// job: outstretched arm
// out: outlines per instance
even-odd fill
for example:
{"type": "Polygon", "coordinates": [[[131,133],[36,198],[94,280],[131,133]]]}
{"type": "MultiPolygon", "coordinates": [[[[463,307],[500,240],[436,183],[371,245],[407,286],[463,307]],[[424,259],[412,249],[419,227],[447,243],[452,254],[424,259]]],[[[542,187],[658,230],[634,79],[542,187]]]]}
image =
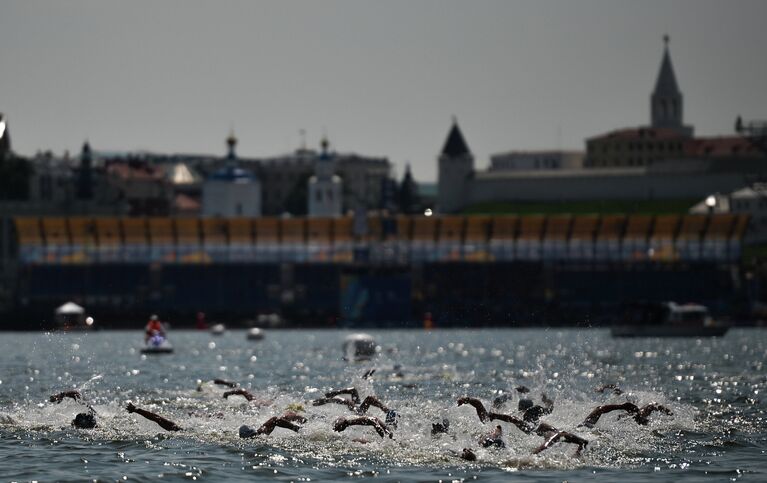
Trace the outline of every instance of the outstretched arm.
{"type": "Polygon", "coordinates": [[[340,418],[334,425],[334,430],[339,432],[344,431],[347,427],[356,425],[363,426],[372,426],[381,438],[387,435],[391,438],[393,437],[393,433],[389,430],[381,420],[377,418],[368,416],[357,417],[359,418],[346,419],[340,418]]]}
{"type": "Polygon", "coordinates": [[[284,413],[281,417],[281,419],[292,422],[297,422],[302,424],[306,422],[307,420],[305,417],[297,413],[291,411],[284,413]]]}
{"type": "Polygon", "coordinates": [[[331,397],[321,398],[313,401],[311,405],[317,406],[321,406],[327,404],[338,404],[347,406],[347,408],[353,411],[355,410],[355,403],[350,399],[346,399],[335,396],[331,397]]]}
{"type": "Polygon", "coordinates": [[[639,412],[639,408],[633,403],[626,402],[626,403],[621,404],[603,405],[596,408],[588,415],[580,426],[593,427],[598,421],[602,415],[614,411],[621,410],[626,411],[631,414],[636,414],[639,412]]]}
{"type": "Polygon", "coordinates": [[[385,413],[389,413],[389,409],[377,398],[374,396],[367,396],[363,401],[358,410],[358,414],[365,414],[370,406],[377,407],[385,413]]]}
{"type": "Polygon", "coordinates": [[[457,399],[457,405],[460,406],[466,404],[468,404],[474,407],[481,422],[483,423],[487,421],[489,417],[487,412],[482,402],[478,399],[470,397],[462,397],[457,399]]]}
{"type": "Polygon", "coordinates": [[[640,409],[637,414],[635,414],[634,418],[637,423],[641,425],[646,425],[649,421],[649,417],[652,413],[656,411],[661,412],[667,415],[673,415],[673,412],[666,407],[662,405],[655,403],[650,403],[640,409]]]}
{"type": "Polygon", "coordinates": [[[229,381],[221,379],[214,379],[213,382],[214,384],[223,386],[231,388],[235,388],[239,385],[235,382],[229,381]]]}
{"type": "Polygon", "coordinates": [[[300,427],[283,417],[273,417],[268,420],[256,431],[255,435],[261,434],[265,434],[267,435],[271,434],[276,427],[281,427],[295,432],[299,431],[300,427]]]}
{"type": "Polygon", "coordinates": [[[52,402],[59,403],[65,398],[70,398],[76,401],[81,400],[81,394],[76,390],[71,390],[69,391],[64,391],[57,394],[51,395],[49,399],[51,403],[52,402]]]}
{"type": "Polygon", "coordinates": [[[355,387],[350,387],[345,389],[335,390],[325,393],[325,398],[330,398],[338,396],[343,394],[347,394],[351,396],[351,399],[355,405],[360,403],[360,400],[358,392],[355,387]]]}
{"type": "Polygon", "coordinates": [[[540,446],[533,451],[533,454],[537,454],[547,449],[552,446],[560,440],[569,443],[578,445],[575,455],[580,455],[582,450],[586,447],[589,441],[566,431],[559,431],[550,437],[540,446]]]}
{"type": "Polygon", "coordinates": [[[140,415],[147,419],[156,423],[164,429],[168,431],[178,431],[183,429],[175,423],[163,417],[149,411],[139,408],[130,403],[129,402],[126,408],[129,413],[135,413],[140,415]]]}
{"type": "Polygon", "coordinates": [[[229,396],[239,395],[245,397],[249,401],[253,401],[256,397],[248,391],[244,389],[234,389],[229,391],[224,392],[223,398],[228,399],[229,396]]]}
{"type": "Polygon", "coordinates": [[[489,420],[498,420],[513,424],[522,431],[526,433],[531,433],[533,428],[527,423],[513,416],[509,415],[492,412],[488,413],[489,420]]]}

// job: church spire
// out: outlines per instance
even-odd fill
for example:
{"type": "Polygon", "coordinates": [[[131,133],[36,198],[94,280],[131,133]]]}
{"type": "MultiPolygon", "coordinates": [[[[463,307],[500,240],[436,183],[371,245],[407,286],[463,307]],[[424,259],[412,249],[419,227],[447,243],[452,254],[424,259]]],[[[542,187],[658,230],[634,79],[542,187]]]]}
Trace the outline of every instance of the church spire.
{"type": "Polygon", "coordinates": [[[683,129],[683,97],[678,85],[670,55],[669,48],[670,37],[664,34],[664,52],[659,72],[656,81],[654,90],[651,97],[651,123],[653,128],[666,128],[683,129]]]}
{"type": "Polygon", "coordinates": [[[442,156],[444,156],[453,158],[470,154],[470,151],[458,124],[457,119],[453,116],[453,123],[443,148],[442,151],[442,156]]]}

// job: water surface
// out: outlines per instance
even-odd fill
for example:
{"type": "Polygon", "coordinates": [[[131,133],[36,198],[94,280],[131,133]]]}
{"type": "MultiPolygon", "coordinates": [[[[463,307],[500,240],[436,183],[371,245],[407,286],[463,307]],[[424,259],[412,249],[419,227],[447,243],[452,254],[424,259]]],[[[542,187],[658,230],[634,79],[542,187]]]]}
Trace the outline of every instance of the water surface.
{"type": "MultiPolygon", "coordinates": [[[[221,337],[202,332],[178,331],[170,334],[177,352],[166,356],[141,356],[141,332],[47,333],[4,333],[0,340],[0,480],[131,480],[135,479],[248,481],[268,477],[283,481],[354,480],[371,477],[389,481],[508,481],[511,476],[526,481],[579,481],[596,478],[629,482],[668,480],[767,481],[767,424],[763,399],[766,387],[767,331],[735,329],[722,339],[613,339],[603,330],[372,331],[381,351],[374,361],[351,363],[342,360],[343,331],[272,331],[260,343],[246,340],[245,331],[230,331],[221,337]],[[530,454],[543,440],[504,424],[506,449],[479,449],[476,440],[493,426],[481,424],[472,408],[454,404],[457,397],[470,394],[487,402],[518,385],[528,386],[537,402],[544,392],[555,400],[555,410],[543,419],[561,429],[573,431],[591,442],[580,458],[571,445],[559,445],[539,455],[530,454]],[[353,428],[338,434],[330,428],[336,417],[352,415],[342,406],[311,407],[310,402],[329,389],[355,385],[363,396],[373,393],[401,413],[394,439],[379,439],[370,428],[353,428]],[[602,418],[594,429],[575,428],[592,408],[600,404],[625,402],[627,397],[641,404],[657,402],[672,408],[674,416],[653,415],[649,426],[640,426],[613,413],[602,418]],[[241,424],[256,425],[301,403],[308,421],[298,434],[279,428],[270,436],[242,441],[236,431],[241,424]],[[93,430],[75,430],[69,423],[84,407],[69,399],[58,405],[47,402],[49,394],[77,387],[97,412],[100,426],[93,430]],[[128,400],[178,422],[185,431],[168,434],[153,423],[123,410],[128,400]],[[233,380],[257,394],[265,405],[250,403],[241,398],[222,399],[223,388],[199,382],[218,378],[233,380]],[[592,389],[602,383],[618,383],[628,394],[597,394],[592,389]],[[450,434],[432,437],[431,424],[445,418],[451,420],[450,434]],[[480,460],[469,463],[454,456],[464,447],[475,448],[480,460]],[[371,380],[362,380],[361,375],[370,368],[378,369],[371,380]]],[[[502,411],[516,415],[517,395],[502,411]]]]}

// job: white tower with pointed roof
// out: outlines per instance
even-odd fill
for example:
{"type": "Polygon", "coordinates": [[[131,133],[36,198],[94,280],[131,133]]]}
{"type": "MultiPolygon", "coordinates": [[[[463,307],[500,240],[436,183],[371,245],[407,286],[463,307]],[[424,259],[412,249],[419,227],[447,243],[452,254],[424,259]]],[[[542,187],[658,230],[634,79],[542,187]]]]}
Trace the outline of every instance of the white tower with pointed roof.
{"type": "Polygon", "coordinates": [[[321,143],[322,150],[315,162],[315,174],[308,180],[308,215],[311,217],[336,217],[342,215],[342,182],[340,177],[335,174],[335,163],[333,157],[328,151],[328,141],[324,137],[321,143]]]}
{"type": "Polygon", "coordinates": [[[455,118],[438,160],[438,179],[437,210],[441,213],[447,213],[454,212],[464,207],[468,198],[469,179],[474,170],[474,158],[470,151],[458,124],[455,118]]]}
{"type": "Polygon", "coordinates": [[[693,127],[683,125],[683,96],[676,79],[669,51],[669,35],[664,35],[664,53],[654,90],[651,96],[651,128],[670,128],[678,131],[683,135],[691,137],[693,133],[693,127]]]}

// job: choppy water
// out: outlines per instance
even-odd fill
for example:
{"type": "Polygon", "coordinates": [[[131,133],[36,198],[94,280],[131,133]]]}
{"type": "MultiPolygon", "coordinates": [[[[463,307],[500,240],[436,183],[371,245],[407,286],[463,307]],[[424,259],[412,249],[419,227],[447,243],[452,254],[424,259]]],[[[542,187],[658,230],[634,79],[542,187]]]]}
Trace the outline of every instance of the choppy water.
{"type": "MultiPolygon", "coordinates": [[[[765,413],[767,331],[734,329],[723,339],[660,340],[615,340],[602,330],[491,330],[483,331],[372,331],[382,350],[374,362],[344,363],[340,346],[346,331],[274,331],[259,343],[246,340],[244,331],[231,331],[219,337],[197,332],[172,332],[176,354],[144,357],[139,352],[141,332],[0,334],[0,480],[147,480],[250,480],[267,477],[287,481],[353,480],[372,477],[390,481],[506,481],[511,477],[532,481],[578,481],[595,478],[628,481],[767,481],[767,424],[765,413]],[[465,462],[452,454],[466,447],[477,448],[477,438],[492,426],[481,424],[471,407],[456,407],[455,398],[468,394],[487,401],[521,383],[531,388],[537,401],[543,391],[556,400],[555,411],[543,420],[591,440],[582,457],[574,456],[573,446],[561,445],[534,457],[531,452],[543,439],[504,425],[507,449],[477,449],[478,462],[465,462]],[[402,414],[394,440],[378,438],[370,428],[352,428],[341,434],[331,431],[334,418],[351,414],[340,406],[311,407],[310,401],[330,388],[356,385],[363,396],[373,393],[402,414]],[[671,407],[675,416],[653,415],[651,424],[643,427],[613,414],[603,417],[595,429],[575,429],[589,411],[601,403],[626,401],[626,396],[596,394],[596,384],[617,382],[641,403],[658,402],[671,407]],[[236,431],[243,422],[255,426],[297,402],[304,404],[308,421],[298,434],[279,428],[270,436],[242,441],[236,431]],[[82,406],[69,399],[56,406],[46,400],[51,393],[78,387],[99,414],[99,429],[74,430],[69,423],[82,406]],[[197,380],[233,379],[272,404],[260,406],[240,398],[222,399],[223,389],[207,385],[197,392],[197,380]],[[178,422],[185,430],[172,434],[122,408],[129,400],[178,422]],[[449,435],[431,436],[431,424],[445,417],[452,421],[449,435]],[[372,366],[378,369],[371,381],[359,377],[372,366]],[[402,366],[400,375],[393,370],[395,363],[402,366]]],[[[516,396],[505,412],[515,413],[516,396]]]]}

